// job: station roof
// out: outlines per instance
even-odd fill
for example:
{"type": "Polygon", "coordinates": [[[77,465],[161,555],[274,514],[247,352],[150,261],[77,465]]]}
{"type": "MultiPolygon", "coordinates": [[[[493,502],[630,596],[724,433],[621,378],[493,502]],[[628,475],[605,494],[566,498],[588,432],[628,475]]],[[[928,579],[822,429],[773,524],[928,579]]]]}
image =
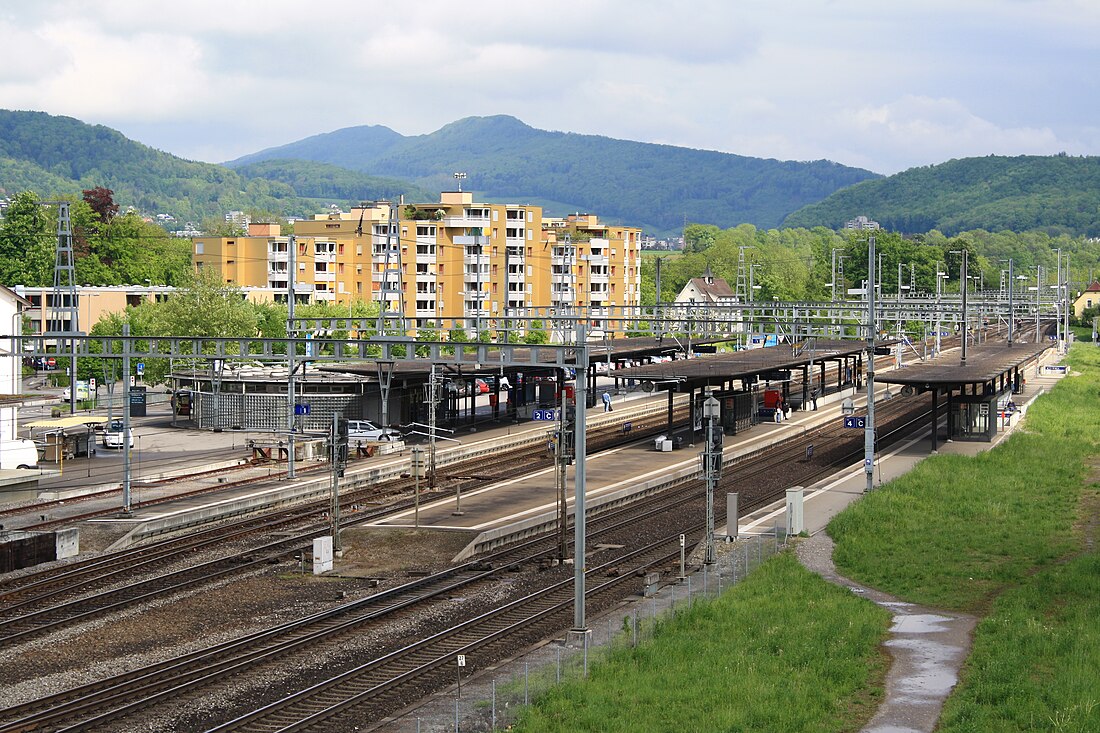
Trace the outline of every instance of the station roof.
{"type": "MultiPolygon", "coordinates": [[[[818,339],[812,348],[801,350],[790,344],[781,344],[769,347],[751,349],[722,354],[706,355],[687,360],[678,360],[616,370],[614,374],[616,378],[656,381],[684,380],[689,381],[737,378],[779,370],[800,368],[813,361],[827,361],[854,355],[866,351],[865,342],[850,340],[826,340],[818,339]]],[[[888,341],[879,346],[889,345],[888,341]]]]}
{"type": "Polygon", "coordinates": [[[101,425],[107,422],[107,417],[87,415],[76,415],[56,418],[45,419],[24,423],[29,427],[39,427],[46,428],[63,429],[75,427],[89,427],[101,425]]]}
{"type": "Polygon", "coordinates": [[[992,345],[977,345],[969,347],[965,364],[961,363],[961,349],[954,350],[922,362],[917,362],[889,372],[876,374],[876,381],[886,383],[928,388],[935,386],[943,387],[967,384],[979,384],[989,382],[1010,371],[1031,362],[1053,345],[1049,342],[1039,343],[1014,343],[1011,347],[1002,341],[992,345]]]}
{"type": "MultiPolygon", "coordinates": [[[[724,335],[720,337],[687,339],[668,336],[662,338],[650,337],[628,337],[613,339],[590,339],[587,344],[589,352],[589,365],[607,361],[609,353],[611,360],[633,359],[685,351],[690,347],[728,342],[731,337],[724,335]]],[[[327,373],[344,373],[372,377],[377,377],[377,362],[373,360],[363,360],[357,362],[317,365],[318,370],[327,373]]],[[[412,377],[419,376],[427,377],[431,370],[432,362],[428,359],[394,360],[393,374],[412,377]]],[[[490,360],[482,363],[479,369],[471,369],[467,364],[461,371],[466,374],[494,373],[499,371],[499,365],[490,360]]],[[[449,371],[444,363],[442,371],[446,374],[458,373],[457,369],[449,371]]],[[[514,363],[505,369],[509,372],[516,371],[518,367],[514,363]]],[[[545,357],[547,361],[552,361],[552,355],[547,353],[545,357]]],[[[537,368],[549,369],[553,367],[544,366],[537,368]]],[[[567,360],[575,364],[575,358],[567,360]]]]}

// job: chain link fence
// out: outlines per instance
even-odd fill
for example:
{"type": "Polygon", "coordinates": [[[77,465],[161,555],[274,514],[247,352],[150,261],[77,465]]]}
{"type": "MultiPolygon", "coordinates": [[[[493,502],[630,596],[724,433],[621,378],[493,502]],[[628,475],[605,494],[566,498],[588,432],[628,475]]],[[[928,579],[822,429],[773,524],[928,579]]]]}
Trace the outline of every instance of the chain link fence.
{"type": "Polygon", "coordinates": [[[459,668],[455,660],[456,683],[449,689],[436,694],[412,711],[383,723],[374,729],[388,733],[486,733],[503,730],[516,722],[521,711],[559,683],[585,679],[591,665],[607,657],[614,651],[643,644],[651,639],[660,622],[698,602],[713,599],[745,578],[756,567],[787,546],[783,527],[776,527],[773,532],[718,545],[717,562],[712,566],[702,565],[681,580],[655,582],[649,577],[644,584],[643,595],[631,603],[590,621],[588,634],[572,633],[542,645],[519,658],[502,662],[488,669],[459,668]]]}

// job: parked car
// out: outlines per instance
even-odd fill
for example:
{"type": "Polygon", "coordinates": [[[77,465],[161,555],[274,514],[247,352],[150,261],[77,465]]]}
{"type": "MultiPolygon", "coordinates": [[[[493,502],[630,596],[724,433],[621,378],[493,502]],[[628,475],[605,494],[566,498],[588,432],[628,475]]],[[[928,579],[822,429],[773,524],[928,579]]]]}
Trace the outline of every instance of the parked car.
{"type": "Polygon", "coordinates": [[[476,392],[479,394],[485,394],[489,393],[490,389],[489,385],[486,380],[481,378],[475,379],[476,392]]]}
{"type": "Polygon", "coordinates": [[[381,428],[369,421],[363,420],[349,420],[348,425],[349,440],[370,441],[388,441],[399,440],[401,436],[399,431],[387,428],[381,428]]]}
{"type": "Polygon", "coordinates": [[[36,445],[33,441],[25,439],[18,439],[0,442],[0,469],[27,469],[36,468],[38,464],[38,451],[36,445]]]}
{"type": "MultiPolygon", "coordinates": [[[[114,420],[109,423],[105,430],[103,441],[104,447],[121,449],[124,447],[123,440],[123,434],[124,428],[123,421],[119,420],[114,420]]],[[[133,429],[128,430],[129,446],[134,447],[133,429]]]]}

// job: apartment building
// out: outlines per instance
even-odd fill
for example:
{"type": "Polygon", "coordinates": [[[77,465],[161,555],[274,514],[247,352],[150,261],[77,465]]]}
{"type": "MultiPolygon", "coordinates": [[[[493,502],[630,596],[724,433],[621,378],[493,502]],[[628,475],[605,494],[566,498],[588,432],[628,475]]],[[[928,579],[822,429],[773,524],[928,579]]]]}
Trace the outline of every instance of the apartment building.
{"type": "MultiPolygon", "coordinates": [[[[52,331],[68,331],[72,325],[68,316],[75,312],[78,331],[87,333],[106,314],[124,312],[127,307],[135,307],[146,302],[161,301],[171,297],[178,289],[172,286],[149,285],[95,286],[76,286],[75,311],[69,310],[70,295],[62,294],[61,310],[54,311],[54,295],[52,286],[28,286],[16,285],[13,291],[28,302],[22,313],[30,334],[39,335],[52,331]]],[[[242,296],[253,303],[274,302],[276,294],[285,295],[263,286],[241,287],[242,296]]]]}
{"type": "MultiPolygon", "coordinates": [[[[530,309],[575,306],[639,306],[641,233],[637,228],[603,225],[594,214],[576,215],[559,219],[544,219],[541,206],[477,203],[470,192],[443,192],[438,202],[406,204],[379,202],[343,212],[335,210],[295,224],[296,292],[315,300],[344,303],[360,300],[384,303],[384,313],[414,320],[416,328],[487,330],[494,321],[527,314],[530,309]]],[[[239,285],[260,285],[277,290],[287,288],[290,238],[281,234],[277,225],[250,225],[247,238],[194,238],[196,268],[217,268],[227,282],[239,285]]]]}

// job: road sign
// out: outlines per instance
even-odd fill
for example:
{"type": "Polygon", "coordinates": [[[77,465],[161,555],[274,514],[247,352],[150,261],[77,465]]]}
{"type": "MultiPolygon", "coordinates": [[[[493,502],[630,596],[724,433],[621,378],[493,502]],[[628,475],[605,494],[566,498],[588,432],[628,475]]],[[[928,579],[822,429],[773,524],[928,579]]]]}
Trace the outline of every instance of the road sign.
{"type": "Polygon", "coordinates": [[[294,409],[295,415],[310,415],[310,405],[303,403],[296,403],[294,409]]]}
{"type": "Polygon", "coordinates": [[[866,426],[866,418],[863,416],[844,416],[844,428],[853,428],[864,429],[866,426]]]}
{"type": "Polygon", "coordinates": [[[532,411],[532,419],[538,421],[552,421],[557,419],[556,410],[550,409],[537,409],[532,411]]]}

